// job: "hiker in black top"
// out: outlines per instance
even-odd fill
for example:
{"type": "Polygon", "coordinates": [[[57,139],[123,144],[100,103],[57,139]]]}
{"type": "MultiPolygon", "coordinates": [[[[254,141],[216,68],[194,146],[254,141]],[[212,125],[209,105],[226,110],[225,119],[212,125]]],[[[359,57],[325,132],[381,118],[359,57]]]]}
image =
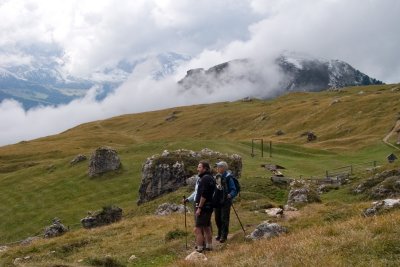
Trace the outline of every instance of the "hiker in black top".
{"type": "Polygon", "coordinates": [[[196,205],[195,218],[195,226],[196,246],[196,250],[201,253],[204,249],[203,244],[206,243],[206,250],[212,250],[212,241],[211,220],[211,216],[213,209],[211,205],[211,201],[215,186],[215,182],[210,172],[210,166],[208,162],[202,161],[198,164],[197,170],[199,175],[199,183],[197,192],[195,200],[196,205]]]}
{"type": "Polygon", "coordinates": [[[229,231],[230,211],[232,204],[232,200],[237,194],[237,190],[231,174],[228,170],[228,165],[225,161],[221,161],[216,164],[218,173],[216,179],[217,187],[220,187],[222,191],[222,198],[220,202],[219,200],[219,205],[215,207],[214,212],[215,216],[215,220],[218,230],[216,240],[223,244],[227,239],[229,231]]]}

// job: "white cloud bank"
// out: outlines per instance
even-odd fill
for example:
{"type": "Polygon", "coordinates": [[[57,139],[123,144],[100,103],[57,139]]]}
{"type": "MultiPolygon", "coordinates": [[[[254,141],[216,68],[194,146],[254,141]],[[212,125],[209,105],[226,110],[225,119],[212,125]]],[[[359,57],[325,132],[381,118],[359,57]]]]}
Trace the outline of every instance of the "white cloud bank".
{"type": "Polygon", "coordinates": [[[81,123],[122,114],[138,112],[176,106],[238,99],[246,96],[259,94],[259,87],[250,87],[247,83],[236,86],[228,84],[207,94],[195,90],[191,92],[180,92],[175,82],[184,76],[187,69],[200,67],[207,68],[224,61],[246,57],[258,59],[257,67],[260,74],[265,74],[265,83],[272,88],[277,81],[269,63],[273,57],[283,50],[297,51],[324,58],[344,60],[372,77],[388,82],[399,82],[400,70],[398,51],[400,44],[400,1],[394,0],[303,0],[273,0],[267,1],[253,0],[190,1],[186,0],[88,1],[44,1],[0,0],[0,16],[2,20],[0,27],[0,59],[4,62],[13,62],[20,60],[31,60],[28,47],[55,47],[64,52],[65,67],[73,73],[89,73],[100,66],[112,65],[122,59],[169,51],[193,55],[193,60],[179,69],[176,76],[160,81],[153,81],[146,75],[148,68],[147,63],[136,69],[129,80],[111,95],[101,102],[95,102],[94,89],[84,98],[59,107],[41,107],[25,112],[19,104],[13,101],[5,101],[0,104],[0,145],[57,133],[81,123]]]}
{"type": "MultiPolygon", "coordinates": [[[[13,100],[6,100],[0,103],[0,145],[4,145],[58,133],[82,123],[124,114],[161,109],[165,108],[202,103],[209,103],[223,101],[236,100],[250,95],[255,96],[259,95],[262,89],[268,84],[275,88],[275,84],[278,80],[275,72],[269,69],[257,68],[259,77],[272,77],[261,85],[256,86],[248,81],[229,83],[213,88],[212,93],[207,92],[204,88],[193,88],[189,90],[183,90],[172,76],[160,81],[153,80],[150,75],[155,63],[150,61],[139,65],[129,79],[112,94],[100,102],[96,101],[96,96],[102,88],[92,88],[84,98],[72,101],[68,104],[55,107],[48,106],[44,107],[38,107],[25,111],[20,103],[13,100]]],[[[241,73],[243,70],[232,70],[241,73]]]]}

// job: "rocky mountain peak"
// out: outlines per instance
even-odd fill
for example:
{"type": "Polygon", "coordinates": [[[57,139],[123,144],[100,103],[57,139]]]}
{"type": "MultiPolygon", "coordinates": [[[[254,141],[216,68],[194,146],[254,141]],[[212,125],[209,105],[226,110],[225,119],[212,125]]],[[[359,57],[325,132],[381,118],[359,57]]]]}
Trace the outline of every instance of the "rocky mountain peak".
{"type": "MultiPolygon", "coordinates": [[[[278,85],[279,88],[265,88],[265,90],[276,91],[283,93],[289,91],[320,91],[328,89],[335,89],[350,86],[382,84],[382,82],[370,77],[356,69],[346,62],[338,60],[330,60],[308,56],[300,55],[293,53],[283,53],[275,59],[274,66],[270,66],[272,69],[276,67],[282,76],[278,85]]],[[[266,78],[261,75],[259,70],[262,66],[253,59],[239,59],[222,63],[205,70],[201,68],[188,70],[186,76],[181,80],[178,83],[188,90],[194,87],[198,87],[213,88],[225,83],[233,83],[244,80],[248,80],[250,84],[259,84],[261,88],[266,78]]]]}

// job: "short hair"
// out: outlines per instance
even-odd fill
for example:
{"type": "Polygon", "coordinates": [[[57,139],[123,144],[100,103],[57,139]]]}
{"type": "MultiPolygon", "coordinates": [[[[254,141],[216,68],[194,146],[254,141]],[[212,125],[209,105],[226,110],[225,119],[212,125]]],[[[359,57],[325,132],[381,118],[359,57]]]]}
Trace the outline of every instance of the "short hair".
{"type": "Polygon", "coordinates": [[[204,168],[208,171],[212,170],[211,169],[210,165],[207,161],[203,160],[202,160],[198,163],[201,164],[203,167],[204,168]]]}
{"type": "Polygon", "coordinates": [[[216,164],[217,167],[223,167],[226,171],[228,169],[228,165],[225,161],[221,161],[217,163],[216,164]]]}

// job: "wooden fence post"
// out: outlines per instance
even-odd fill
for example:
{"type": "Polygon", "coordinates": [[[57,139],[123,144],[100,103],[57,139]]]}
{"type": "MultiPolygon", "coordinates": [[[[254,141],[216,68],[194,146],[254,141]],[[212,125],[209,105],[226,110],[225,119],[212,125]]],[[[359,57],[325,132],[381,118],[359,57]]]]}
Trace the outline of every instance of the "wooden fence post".
{"type": "Polygon", "coordinates": [[[269,144],[269,157],[272,157],[272,141],[270,141],[269,144]]]}
{"type": "Polygon", "coordinates": [[[261,139],[261,144],[262,156],[263,158],[263,150],[264,152],[263,145],[263,139],[261,139]]]}

